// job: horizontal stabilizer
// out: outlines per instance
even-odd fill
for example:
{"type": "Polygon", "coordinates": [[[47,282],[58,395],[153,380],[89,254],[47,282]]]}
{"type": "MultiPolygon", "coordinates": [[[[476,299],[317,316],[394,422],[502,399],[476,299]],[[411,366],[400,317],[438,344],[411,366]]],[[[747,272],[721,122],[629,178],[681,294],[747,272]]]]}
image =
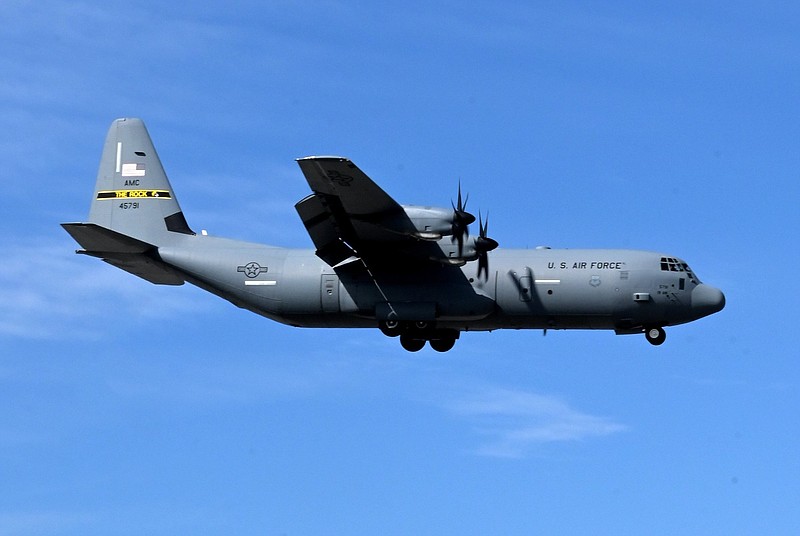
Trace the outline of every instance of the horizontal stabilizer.
{"type": "Polygon", "coordinates": [[[158,258],[157,249],[152,245],[92,223],[66,223],[61,225],[84,249],[77,252],[99,258],[116,267],[138,276],[154,284],[171,285],[180,285],[184,283],[183,277],[165,263],[158,258]]]}
{"type": "Polygon", "coordinates": [[[166,285],[183,285],[184,279],[167,265],[162,262],[144,255],[136,255],[120,254],[119,256],[102,258],[105,262],[139,277],[153,284],[166,285]]]}
{"type": "Polygon", "coordinates": [[[92,223],[66,223],[61,225],[84,249],[88,253],[144,253],[153,249],[152,245],[92,223]]]}

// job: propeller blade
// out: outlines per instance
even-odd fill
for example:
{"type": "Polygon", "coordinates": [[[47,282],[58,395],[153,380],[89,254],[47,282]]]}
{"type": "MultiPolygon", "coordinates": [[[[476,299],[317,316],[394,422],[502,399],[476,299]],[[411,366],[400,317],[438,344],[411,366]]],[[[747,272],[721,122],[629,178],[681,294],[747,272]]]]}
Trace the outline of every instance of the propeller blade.
{"type": "Polygon", "coordinates": [[[479,211],[479,236],[475,241],[475,246],[478,251],[485,252],[491,251],[498,247],[499,243],[495,240],[487,236],[488,232],[488,213],[485,221],[484,222],[479,211]]]}
{"type": "Polygon", "coordinates": [[[466,205],[468,201],[469,195],[462,196],[461,184],[459,179],[457,199],[457,203],[450,202],[453,209],[453,215],[451,227],[451,242],[458,242],[458,257],[463,256],[463,247],[464,239],[469,236],[468,225],[475,221],[475,217],[466,211],[466,205]]]}
{"type": "Polygon", "coordinates": [[[488,268],[488,254],[485,252],[480,252],[478,259],[478,268],[477,275],[480,280],[481,274],[485,272],[484,279],[485,281],[488,280],[489,271],[488,268]]]}
{"type": "Polygon", "coordinates": [[[463,256],[463,251],[464,237],[466,233],[467,232],[455,234],[455,232],[453,236],[451,239],[451,243],[455,239],[458,243],[458,256],[459,258],[463,256]]]}
{"type": "Polygon", "coordinates": [[[484,280],[488,280],[489,272],[488,252],[493,250],[498,247],[498,242],[487,236],[488,232],[488,211],[486,220],[484,221],[479,211],[479,237],[475,241],[475,248],[478,253],[478,270],[477,274],[480,279],[484,273],[484,280]]]}

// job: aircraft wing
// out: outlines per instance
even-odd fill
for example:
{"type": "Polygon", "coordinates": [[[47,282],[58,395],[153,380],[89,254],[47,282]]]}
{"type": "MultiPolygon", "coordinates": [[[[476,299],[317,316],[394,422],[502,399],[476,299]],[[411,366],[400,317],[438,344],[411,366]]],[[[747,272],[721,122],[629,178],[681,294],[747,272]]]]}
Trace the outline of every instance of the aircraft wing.
{"type": "Polygon", "coordinates": [[[313,193],[295,206],[317,249],[317,255],[333,267],[351,257],[367,258],[373,260],[397,262],[430,258],[442,252],[430,244],[414,238],[416,229],[401,206],[347,158],[328,156],[312,156],[298,159],[298,163],[313,193]]]}
{"type": "Polygon", "coordinates": [[[340,157],[329,157],[313,156],[299,159],[297,161],[309,185],[314,193],[338,198],[344,210],[353,218],[368,218],[380,215],[402,212],[402,207],[365,174],[351,160],[340,157]]]}

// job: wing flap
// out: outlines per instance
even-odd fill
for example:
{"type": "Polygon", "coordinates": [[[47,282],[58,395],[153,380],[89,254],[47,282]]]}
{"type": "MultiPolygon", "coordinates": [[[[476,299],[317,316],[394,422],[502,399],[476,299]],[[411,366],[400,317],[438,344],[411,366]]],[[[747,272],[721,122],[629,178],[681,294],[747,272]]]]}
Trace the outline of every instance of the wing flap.
{"type": "Polygon", "coordinates": [[[323,202],[323,198],[315,193],[296,203],[295,207],[316,248],[316,255],[331,266],[335,266],[347,259],[355,255],[355,251],[342,239],[343,234],[337,224],[333,215],[323,202]]]}

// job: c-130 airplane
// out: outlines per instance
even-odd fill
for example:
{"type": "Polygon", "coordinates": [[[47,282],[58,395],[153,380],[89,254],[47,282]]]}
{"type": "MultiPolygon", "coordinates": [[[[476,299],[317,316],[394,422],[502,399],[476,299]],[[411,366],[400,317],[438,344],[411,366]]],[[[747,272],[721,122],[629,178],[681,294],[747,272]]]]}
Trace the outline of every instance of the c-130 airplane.
{"type": "Polygon", "coordinates": [[[317,328],[377,328],[390,337],[398,336],[403,348],[414,353],[428,344],[437,352],[449,351],[463,332],[504,329],[606,329],[621,334],[643,333],[653,346],[665,342],[665,327],[690,322],[722,310],[726,302],[722,291],[702,283],[684,261],[668,254],[618,249],[501,249],[488,234],[488,216],[478,215],[478,236],[468,232],[476,217],[468,212],[460,189],[451,209],[399,204],[348,159],[334,156],[313,156],[296,159],[313,193],[294,205],[316,249],[288,249],[193,233],[183,214],[143,121],[128,117],[113,121],[105,142],[87,222],[61,224],[83,249],[76,252],[92,256],[158,285],[179,285],[188,282],[255,313],[290,326],[317,328]]]}

